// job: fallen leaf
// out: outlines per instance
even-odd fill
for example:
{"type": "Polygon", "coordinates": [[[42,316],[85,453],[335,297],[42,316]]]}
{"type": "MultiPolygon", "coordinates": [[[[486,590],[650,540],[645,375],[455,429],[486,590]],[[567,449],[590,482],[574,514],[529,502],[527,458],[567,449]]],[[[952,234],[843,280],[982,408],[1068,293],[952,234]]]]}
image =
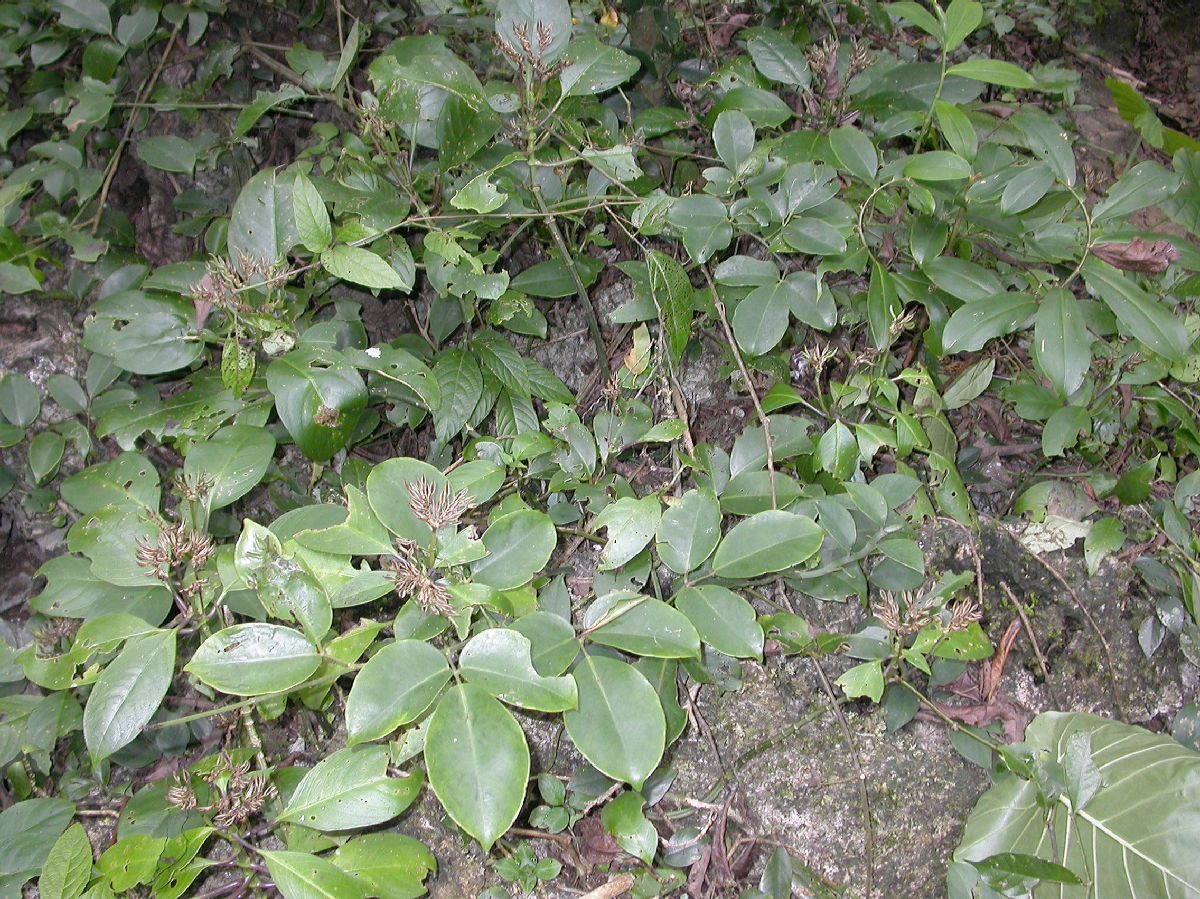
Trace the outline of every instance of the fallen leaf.
{"type": "Polygon", "coordinates": [[[1179,258],[1179,253],[1169,241],[1161,240],[1148,243],[1140,238],[1136,237],[1128,243],[1112,243],[1093,247],[1092,253],[1100,259],[1121,270],[1151,274],[1161,273],[1174,261],[1179,258]]]}

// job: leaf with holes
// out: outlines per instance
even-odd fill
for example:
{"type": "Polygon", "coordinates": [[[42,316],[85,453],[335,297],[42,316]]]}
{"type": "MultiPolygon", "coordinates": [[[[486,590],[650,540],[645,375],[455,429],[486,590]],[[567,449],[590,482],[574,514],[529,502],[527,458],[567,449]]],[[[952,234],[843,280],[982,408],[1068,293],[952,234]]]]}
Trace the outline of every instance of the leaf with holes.
{"type": "Polygon", "coordinates": [[[420,791],[423,779],[418,769],[401,776],[390,776],[389,771],[389,750],[383,745],[342,749],[325,758],[304,775],[276,821],[295,823],[319,831],[342,831],[379,825],[394,818],[410,805],[420,791]]]}

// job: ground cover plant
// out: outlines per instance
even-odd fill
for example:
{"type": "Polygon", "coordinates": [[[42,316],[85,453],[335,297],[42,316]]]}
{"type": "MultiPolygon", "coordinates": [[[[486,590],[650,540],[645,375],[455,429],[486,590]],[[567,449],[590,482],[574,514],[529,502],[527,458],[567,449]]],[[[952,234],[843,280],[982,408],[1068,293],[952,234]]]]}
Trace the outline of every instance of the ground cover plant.
{"type": "MultiPolygon", "coordinates": [[[[432,795],[458,847],[490,872],[486,895],[879,896],[869,786],[847,718],[880,712],[889,734],[930,718],[991,778],[949,860],[913,896],[1190,896],[1200,892],[1194,707],[1182,710],[1168,735],[1068,706],[1030,718],[999,689],[1023,622],[1045,677],[1031,599],[992,582],[977,549],[981,527],[1002,522],[1034,560],[1079,548],[1089,573],[1133,562],[1157,606],[1136,625],[1144,655],[1172,650],[1199,665],[1200,345],[1200,142],[1126,80],[1106,87],[1136,144],[1102,171],[1086,163],[1069,117],[1082,85],[1070,66],[1006,59],[1013,29],[1055,40],[1064,15],[1102,17],[1103,7],[964,1],[739,6],[545,1],[379,6],[19,0],[0,10],[1,287],[7,304],[27,300],[78,310],[84,355],[76,372],[7,371],[0,382],[0,487],[8,513],[54,536],[0,643],[0,894],[205,896],[394,897],[438,894],[439,860],[410,827],[414,805],[432,795]],[[866,862],[840,883],[810,870],[797,835],[754,836],[732,809],[733,774],[707,799],[673,797],[672,751],[686,732],[707,731],[696,696],[737,691],[743,666],[805,666],[846,738],[846,765],[862,789],[866,862]],[[727,386],[744,417],[723,435],[708,427],[683,385],[696,369],[727,386]],[[922,537],[930,526],[951,528],[969,551],[957,566],[930,565],[922,537]],[[1023,460],[1011,492],[987,492],[997,457],[1023,460]],[[259,40],[275,27],[296,38],[288,45],[259,40]],[[849,610],[837,628],[815,610],[849,610]]],[[[1091,611],[1080,601],[1078,627],[1110,649],[1091,611]]]]}

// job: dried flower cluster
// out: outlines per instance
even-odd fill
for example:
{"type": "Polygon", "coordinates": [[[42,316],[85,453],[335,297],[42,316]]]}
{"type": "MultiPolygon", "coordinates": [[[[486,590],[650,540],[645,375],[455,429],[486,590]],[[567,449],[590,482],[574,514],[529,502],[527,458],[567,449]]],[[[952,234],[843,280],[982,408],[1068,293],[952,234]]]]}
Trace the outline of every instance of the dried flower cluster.
{"type": "Polygon", "coordinates": [[[552,64],[545,63],[543,57],[553,43],[553,34],[549,26],[539,21],[536,25],[537,46],[535,50],[524,23],[516,23],[513,28],[514,35],[517,39],[520,48],[514,46],[498,34],[493,36],[494,42],[504,55],[519,69],[530,68],[541,82],[545,82],[559,73],[565,65],[562,61],[552,64]]]}
{"type": "Polygon", "coordinates": [[[136,538],[136,558],[140,566],[150,571],[164,583],[169,582],[173,571],[189,563],[195,571],[201,569],[215,552],[215,547],[207,536],[192,532],[182,522],[174,525],[168,525],[160,529],[156,543],[141,537],[136,538]]]}
{"type": "Polygon", "coordinates": [[[439,490],[435,484],[427,479],[421,478],[409,486],[410,508],[414,515],[435,530],[457,523],[462,516],[472,505],[469,493],[465,489],[454,494],[447,483],[439,490]]]}
{"type": "MultiPolygon", "coordinates": [[[[917,599],[907,591],[899,597],[891,591],[881,591],[871,611],[889,631],[899,635],[914,635],[932,622],[942,607],[937,596],[931,593],[917,599]]],[[[962,600],[952,607],[950,621],[945,630],[949,633],[959,631],[980,620],[982,612],[973,600],[962,600]]]]}
{"type": "Polygon", "coordinates": [[[54,618],[37,629],[33,634],[36,656],[43,659],[52,658],[62,654],[64,646],[71,641],[78,629],[80,623],[79,619],[65,618],[54,618]]]}
{"type": "Polygon", "coordinates": [[[400,596],[413,598],[426,613],[446,617],[452,616],[455,612],[447,586],[442,580],[436,579],[412,558],[415,547],[403,541],[398,541],[398,555],[381,559],[381,566],[388,570],[396,592],[400,596]]]}
{"type": "Polygon", "coordinates": [[[813,74],[813,88],[803,94],[802,98],[808,118],[822,126],[835,126],[851,122],[855,116],[848,112],[849,98],[848,87],[851,80],[869,67],[872,61],[867,49],[856,40],[852,41],[849,57],[844,75],[839,74],[839,43],[835,35],[831,35],[823,41],[812,45],[805,52],[806,59],[813,74]]]}
{"type": "Polygon", "coordinates": [[[214,825],[221,828],[239,827],[259,812],[270,798],[275,795],[275,790],[265,773],[251,772],[249,760],[235,764],[227,751],[222,751],[211,770],[201,777],[218,796],[209,806],[200,807],[188,774],[182,772],[176,775],[165,796],[168,803],[184,812],[195,810],[212,813],[214,825]]]}

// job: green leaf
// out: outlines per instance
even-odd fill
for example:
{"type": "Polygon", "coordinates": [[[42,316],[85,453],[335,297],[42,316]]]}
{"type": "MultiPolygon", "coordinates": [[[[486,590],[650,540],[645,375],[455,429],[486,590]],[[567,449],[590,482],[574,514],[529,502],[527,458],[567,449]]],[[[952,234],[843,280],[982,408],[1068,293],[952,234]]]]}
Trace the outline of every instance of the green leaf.
{"type": "Polygon", "coordinates": [[[982,394],[991,383],[995,366],[995,358],[988,358],[977,361],[966,368],[943,393],[944,408],[950,410],[962,407],[982,394]]]}
{"type": "Polygon", "coordinates": [[[365,891],[357,879],[327,859],[304,852],[259,850],[259,854],[266,863],[273,883],[285,899],[363,899],[365,891]]]}
{"type": "Polygon", "coordinates": [[[946,71],[946,76],[955,76],[986,83],[1018,89],[1037,89],[1037,83],[1031,75],[1013,64],[999,60],[985,59],[978,59],[952,65],[946,71]]]}
{"type": "Polygon", "coordinates": [[[417,402],[432,412],[441,408],[441,389],[433,373],[417,356],[401,348],[385,344],[364,350],[346,349],[343,354],[347,361],[361,370],[369,371],[406,388],[414,394],[417,402]]]}
{"type": "Polygon", "coordinates": [[[889,15],[905,19],[935,39],[941,44],[946,45],[945,29],[942,22],[919,3],[908,0],[901,0],[901,2],[888,3],[885,7],[889,15]]]}
{"type": "Polygon", "coordinates": [[[866,697],[877,703],[881,700],[884,688],[884,681],[881,661],[877,660],[861,663],[851,668],[841,675],[835,682],[841,688],[848,698],[866,697]]]}
{"type": "Polygon", "coordinates": [[[736,110],[729,110],[719,114],[716,118],[712,131],[713,142],[719,157],[729,171],[738,176],[754,150],[755,142],[755,127],[743,112],[736,110]]]}
{"type": "Polygon", "coordinates": [[[0,411],[10,423],[20,428],[27,428],[37,420],[41,410],[41,397],[36,387],[23,374],[9,373],[0,378],[0,411]]]}
{"type": "Polygon", "coordinates": [[[283,626],[263,623],[248,623],[223,629],[207,639],[198,649],[185,669],[207,685],[224,693],[243,696],[254,696],[290,690],[307,680],[320,666],[320,655],[310,640],[298,631],[283,626]]]}
{"type": "Polygon", "coordinates": [[[757,356],[770,352],[781,341],[787,330],[792,303],[798,291],[797,285],[791,281],[784,280],[755,288],[739,302],[733,313],[731,327],[740,348],[746,353],[757,356]]]}
{"type": "Polygon", "coordinates": [[[823,220],[809,216],[801,216],[791,220],[780,232],[785,242],[793,249],[802,254],[818,256],[831,256],[843,254],[847,248],[847,241],[836,228],[823,220]]]}
{"type": "Polygon", "coordinates": [[[344,522],[324,528],[302,530],[293,535],[296,542],[306,548],[322,552],[343,555],[367,555],[394,554],[395,550],[388,530],[374,513],[366,495],[356,487],[347,484],[346,491],[348,512],[344,522]]]}
{"type": "Polygon", "coordinates": [[[1190,342],[1188,334],[1181,320],[1166,310],[1151,296],[1117,269],[1094,257],[1085,259],[1082,271],[1089,291],[1100,298],[1112,311],[1125,331],[1153,351],[1171,361],[1178,362],[1187,357],[1190,342]]]}
{"type": "Polygon", "coordinates": [[[839,127],[830,132],[829,138],[830,146],[840,166],[862,182],[873,183],[878,170],[879,160],[877,150],[867,135],[857,128],[849,127],[839,127]]]}
{"type": "Polygon", "coordinates": [[[664,564],[677,574],[687,574],[703,563],[712,553],[720,539],[720,525],[721,517],[719,503],[711,493],[690,489],[663,513],[656,531],[656,552],[664,564]]]}
{"type": "Polygon", "coordinates": [[[658,765],[665,749],[666,724],[662,706],[654,689],[642,674],[626,663],[606,657],[585,655],[572,674],[578,686],[579,708],[563,714],[564,723],[568,734],[578,750],[596,768],[613,779],[627,782],[639,790],[658,765]]]}
{"type": "Polygon", "coordinates": [[[481,213],[490,213],[502,207],[508,198],[508,194],[497,189],[490,179],[493,173],[488,170],[477,175],[460,188],[450,200],[451,205],[456,208],[481,213]]]}
{"type": "Polygon", "coordinates": [[[297,173],[293,186],[292,192],[295,223],[300,242],[312,253],[321,253],[332,244],[333,234],[330,219],[324,201],[310,180],[301,173],[297,173]]]}
{"type": "Polygon", "coordinates": [[[91,572],[104,580],[121,586],[142,588],[159,585],[158,578],[141,565],[137,557],[137,540],[154,546],[158,543],[160,528],[158,523],[147,516],[143,510],[133,506],[111,506],[83,517],[73,525],[68,534],[68,547],[71,551],[87,555],[91,562],[91,572]]]}
{"type": "MultiPolygon", "coordinates": [[[[533,297],[548,298],[562,298],[576,295],[577,291],[572,273],[562,257],[556,253],[551,253],[550,258],[521,271],[511,282],[512,289],[533,297]]],[[[584,286],[589,287],[594,283],[603,267],[603,263],[585,254],[572,254],[572,260],[584,286]]]]}
{"type": "Polygon", "coordinates": [[[91,307],[92,318],[85,326],[84,346],[91,351],[118,360],[120,368],[136,374],[160,374],[181,368],[193,362],[203,350],[202,342],[195,336],[195,314],[193,305],[178,299],[164,296],[150,296],[137,291],[128,291],[106,297],[91,307]]]}
{"type": "Polygon", "coordinates": [[[245,425],[231,425],[220,429],[205,441],[192,447],[185,458],[184,476],[199,481],[202,477],[209,486],[204,496],[205,505],[211,511],[230,505],[250,491],[263,477],[272,459],[276,446],[275,438],[266,429],[245,425]]]}
{"type": "Polygon", "coordinates": [[[348,281],[373,289],[407,289],[408,285],[402,276],[386,261],[379,256],[363,248],[345,245],[340,245],[325,250],[320,254],[321,264],[330,274],[348,281]]]}
{"type": "Polygon", "coordinates": [[[1092,213],[1094,222],[1098,223],[1115,219],[1119,220],[1138,210],[1171,198],[1180,187],[1180,178],[1157,163],[1147,161],[1136,164],[1124,173],[1108,190],[1103,200],[1095,206],[1092,213]]]}
{"type": "Polygon", "coordinates": [[[503,702],[526,709],[545,712],[561,712],[577,707],[577,694],[574,680],[568,677],[542,677],[535,669],[532,662],[532,644],[527,637],[515,630],[492,628],[475,635],[462,649],[458,663],[464,680],[476,685],[503,702]]]}
{"type": "Polygon", "coordinates": [[[175,674],[176,634],[175,630],[161,630],[131,639],[114,660],[107,665],[93,688],[84,711],[83,726],[85,740],[93,766],[127,745],[136,738],[158,709],[175,674]]]}
{"type": "Polygon", "coordinates": [[[24,883],[39,873],[59,837],[69,825],[75,812],[75,804],[60,798],[35,798],[17,802],[0,812],[0,880],[13,896],[19,896],[24,883]]]}
{"type": "Polygon", "coordinates": [[[288,253],[299,241],[293,209],[291,179],[278,179],[274,168],[255,175],[244,185],[232,209],[227,238],[229,255],[235,266],[245,270],[244,261],[255,261],[271,266],[285,261],[288,253]]]}
{"type": "Polygon", "coordinates": [[[465,683],[451,688],[439,703],[428,724],[424,752],[430,786],[451,818],[488,851],[513,823],[524,802],[530,765],[528,746],[520,726],[502,704],[476,685],[465,683]]]}
{"type": "Polygon", "coordinates": [[[1069,396],[1080,388],[1091,363],[1090,339],[1076,298],[1065,290],[1057,288],[1047,291],[1038,310],[1034,333],[1033,354],[1037,366],[1062,397],[1069,396]]]}
{"type": "Polygon", "coordinates": [[[296,823],[319,831],[340,831],[374,826],[390,820],[405,810],[419,794],[423,779],[418,769],[401,777],[389,776],[389,749],[383,746],[344,748],[325,758],[306,773],[291,795],[276,821],[296,823]]]}
{"type": "Polygon", "coordinates": [[[331,857],[337,866],[359,880],[364,893],[384,899],[417,899],[426,893],[424,883],[429,874],[438,872],[436,859],[423,844],[411,837],[396,833],[384,832],[356,836],[338,848],[331,857]]]}
{"type": "Polygon", "coordinates": [[[306,347],[294,350],[272,362],[266,373],[267,385],[274,397],[276,409],[283,424],[302,452],[313,461],[325,462],[346,445],[367,403],[367,389],[358,373],[335,349],[306,347]]]}
{"type": "Polygon", "coordinates": [[[678,363],[690,337],[693,312],[693,288],[685,270],[676,260],[657,250],[649,250],[646,254],[646,263],[651,297],[659,314],[659,319],[667,339],[667,345],[674,361],[678,363]]]}
{"type": "Polygon", "coordinates": [[[351,745],[376,740],[389,735],[398,728],[417,720],[432,704],[450,678],[451,672],[444,655],[436,648],[418,640],[400,640],[384,646],[369,659],[356,676],[346,701],[347,742],[351,745]]]}
{"type": "Polygon", "coordinates": [[[1070,870],[1058,864],[1040,859],[1035,856],[1016,853],[1001,853],[971,864],[993,884],[997,876],[1005,879],[1011,876],[1043,882],[1082,886],[1082,881],[1070,870]]]}
{"type": "Polygon", "coordinates": [[[46,431],[36,435],[29,444],[29,460],[30,472],[36,484],[40,485],[51,479],[57,472],[66,448],[66,439],[60,434],[53,431],[46,431]]]}
{"type": "Polygon", "coordinates": [[[937,256],[927,261],[923,267],[924,272],[934,284],[954,297],[965,302],[985,301],[1005,292],[1004,286],[995,273],[975,263],[953,257],[937,256]]]}
{"type": "Polygon", "coordinates": [[[859,460],[859,451],[857,441],[852,431],[842,422],[836,421],[824,432],[817,445],[817,460],[821,467],[839,481],[848,480],[857,468],[859,460]]]}
{"type": "Polygon", "coordinates": [[[1043,111],[1031,105],[1024,105],[1009,120],[1009,124],[1017,128],[1022,132],[1031,151],[1048,164],[1057,178],[1068,186],[1074,186],[1076,179],[1076,167],[1074,151],[1061,125],[1043,111]]]}
{"type": "Polygon", "coordinates": [[[971,177],[972,169],[970,162],[955,153],[947,151],[931,151],[912,155],[905,162],[903,170],[905,176],[918,181],[940,182],[967,179],[971,177]]]}
{"type": "Polygon", "coordinates": [[[414,515],[411,508],[410,486],[422,480],[432,485],[436,492],[440,493],[448,488],[448,482],[440,470],[420,460],[404,457],[385,460],[373,468],[366,479],[366,490],[368,499],[376,517],[397,537],[423,545],[428,543],[431,533],[429,525],[414,515]]]}
{"type": "Polygon", "coordinates": [[[952,0],[944,13],[945,25],[945,37],[944,48],[946,52],[953,51],[971,34],[979,27],[983,18],[983,6],[975,0],[952,0]]]}
{"type": "Polygon", "coordinates": [[[1007,183],[1001,196],[1000,207],[1002,212],[1007,215],[1014,215],[1025,211],[1036,205],[1045,197],[1055,180],[1055,173],[1046,164],[1033,164],[1024,167],[1007,183]]]}
{"type": "MultiPolygon", "coordinates": [[[[290,83],[286,83],[274,91],[258,91],[254,100],[239,112],[233,132],[232,137],[236,139],[246,136],[266,113],[279,106],[291,103],[306,96],[304,90],[298,86],[290,83]]],[[[118,24],[118,34],[120,34],[120,24],[118,24]]]]}
{"type": "Polygon", "coordinates": [[[955,310],[946,323],[942,336],[943,352],[949,354],[978,351],[990,340],[1012,333],[1024,327],[1029,318],[1042,309],[1030,295],[1017,293],[1002,293],[989,298],[967,303],[955,310]]]}
{"type": "Polygon", "coordinates": [[[446,442],[458,435],[470,421],[474,410],[482,397],[484,384],[482,374],[474,357],[464,350],[455,348],[440,353],[433,367],[433,375],[439,386],[442,400],[434,420],[435,431],[440,442],[446,442]]]}
{"type": "Polygon", "coordinates": [[[713,585],[704,585],[695,587],[686,587],[674,595],[673,603],[691,622],[704,642],[725,655],[737,658],[762,659],[764,636],[753,608],[746,600],[724,587],[713,585]]]}
{"type": "Polygon", "coordinates": [[[756,28],[742,32],[740,36],[746,39],[746,47],[756,68],[765,78],[799,89],[806,89],[811,81],[811,73],[802,49],[777,30],[764,28],[756,28]]]}
{"type": "Polygon", "coordinates": [[[700,638],[695,629],[683,614],[662,601],[630,591],[618,590],[599,598],[588,608],[584,621],[585,627],[591,630],[590,639],[596,643],[616,648],[635,655],[653,658],[697,658],[700,654],[700,638]]]}
{"type": "Polygon", "coordinates": [[[173,135],[165,135],[146,138],[139,141],[136,146],[136,153],[139,159],[148,166],[164,171],[180,173],[191,176],[196,165],[196,152],[191,143],[183,138],[173,135]]]}
{"type": "Polygon", "coordinates": [[[472,565],[472,578],[475,582],[501,590],[510,590],[524,585],[545,567],[557,544],[557,535],[552,519],[541,511],[522,509],[503,516],[492,523],[483,534],[482,541],[490,554],[472,565]]]}
{"type": "Polygon", "coordinates": [[[659,839],[657,831],[643,814],[646,799],[638,792],[624,792],[616,798],[606,804],[601,811],[601,821],[606,832],[614,838],[621,849],[648,865],[652,863],[657,850],[659,839]]]}
{"type": "Polygon", "coordinates": [[[819,550],[825,534],[811,518],[787,512],[771,510],[759,513],[736,525],[722,540],[713,559],[713,570],[719,577],[738,578],[750,578],[799,566],[814,556],[819,550]]]}
{"type": "Polygon", "coordinates": [[[661,504],[658,496],[653,494],[642,498],[624,497],[609,505],[597,516],[593,526],[596,532],[603,528],[608,528],[608,540],[601,554],[598,566],[600,570],[611,570],[619,567],[634,558],[649,542],[657,529],[661,515],[661,504]]]}
{"type": "Polygon", "coordinates": [[[967,823],[963,838],[954,854],[951,878],[965,865],[1008,853],[1056,859],[1088,886],[1064,885],[1060,895],[1074,899],[1098,895],[1122,899],[1141,899],[1146,884],[1151,894],[1181,896],[1200,890],[1200,859],[1191,836],[1200,825],[1195,797],[1200,796],[1200,756],[1163,734],[1082,713],[1049,712],[1039,715],[1026,730],[1025,747],[1050,764],[1067,765],[1074,734],[1091,735],[1091,758],[1103,774],[1104,784],[1084,807],[1068,809],[1066,792],[1052,800],[1048,810],[1053,831],[1043,825],[1047,809],[1038,799],[1038,783],[1017,777],[1005,778],[981,797],[967,823]],[[1050,846],[1050,833],[1063,834],[1070,830],[1074,838],[1058,841],[1057,852],[1050,846]]]}
{"type": "Polygon", "coordinates": [[[702,264],[718,252],[729,246],[733,236],[733,230],[724,204],[718,198],[703,196],[688,196],[675,199],[668,211],[668,221],[681,235],[685,247],[694,261],[702,264]]]}
{"type": "Polygon", "coordinates": [[[636,58],[616,48],[605,45],[590,36],[572,42],[566,50],[565,59],[566,65],[559,74],[562,97],[589,96],[602,93],[625,82],[638,71],[640,64],[636,58]]]}
{"type": "Polygon", "coordinates": [[[91,878],[93,858],[91,845],[82,824],[76,823],[68,827],[53,845],[42,867],[38,883],[39,895],[45,899],[75,899],[83,894],[91,878]]]}
{"type": "Polygon", "coordinates": [[[111,15],[107,6],[102,0],[52,0],[51,7],[59,14],[61,24],[64,28],[84,30],[107,35],[112,33],[111,15]]]}
{"type": "Polygon", "coordinates": [[[974,159],[978,149],[978,137],[969,117],[956,107],[939,99],[934,105],[935,116],[940,130],[953,151],[964,158],[974,159]]]}

